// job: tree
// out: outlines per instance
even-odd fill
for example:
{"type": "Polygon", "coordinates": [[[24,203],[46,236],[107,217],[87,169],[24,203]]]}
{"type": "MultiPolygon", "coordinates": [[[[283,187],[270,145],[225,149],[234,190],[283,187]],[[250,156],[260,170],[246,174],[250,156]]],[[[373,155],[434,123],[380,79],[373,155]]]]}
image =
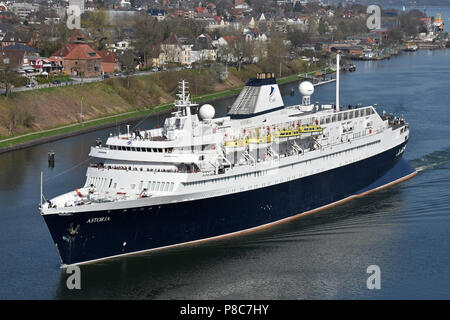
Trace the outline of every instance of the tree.
{"type": "Polygon", "coordinates": [[[299,28],[291,28],[288,32],[287,37],[291,42],[291,44],[295,47],[300,47],[310,42],[310,37],[308,32],[303,31],[299,28]]]}
{"type": "Polygon", "coordinates": [[[8,59],[10,58],[5,57],[0,62],[0,81],[3,85],[5,89],[5,93],[6,97],[9,97],[11,90],[14,86],[19,85],[23,82],[23,78],[18,75],[16,66],[14,66],[12,62],[8,59]]]}
{"type": "Polygon", "coordinates": [[[328,31],[328,26],[326,22],[325,23],[324,19],[320,19],[319,22],[318,27],[318,31],[320,35],[325,35],[328,31]]]}
{"type": "Polygon", "coordinates": [[[289,47],[284,43],[284,39],[280,36],[276,36],[275,33],[268,42],[267,45],[267,53],[266,62],[264,65],[265,72],[274,72],[274,69],[278,70],[282,63],[286,63],[288,59],[289,47]]]}
{"type": "Polygon", "coordinates": [[[122,68],[125,72],[126,77],[127,81],[127,89],[131,88],[130,87],[130,83],[129,79],[131,72],[135,70],[136,65],[135,61],[135,57],[132,51],[128,50],[127,49],[119,58],[119,60],[121,64],[122,68]]]}
{"type": "Polygon", "coordinates": [[[230,62],[232,57],[231,47],[228,45],[222,45],[217,48],[217,54],[218,60],[226,63],[230,62]]]}
{"type": "Polygon", "coordinates": [[[99,50],[103,50],[108,42],[110,37],[107,31],[110,26],[108,20],[107,13],[103,10],[98,10],[96,11],[91,11],[87,13],[83,14],[82,20],[82,27],[87,29],[92,36],[94,43],[95,49],[99,50]]]}
{"type": "Polygon", "coordinates": [[[159,22],[155,19],[149,16],[139,16],[136,21],[133,27],[134,42],[134,46],[136,50],[143,59],[144,61],[144,66],[148,66],[148,62],[149,58],[155,58],[159,56],[160,50],[160,44],[163,39],[163,31],[159,22]]]}
{"type": "Polygon", "coordinates": [[[317,16],[315,14],[311,14],[308,19],[308,32],[311,34],[315,33],[317,31],[318,21],[317,16]]]}

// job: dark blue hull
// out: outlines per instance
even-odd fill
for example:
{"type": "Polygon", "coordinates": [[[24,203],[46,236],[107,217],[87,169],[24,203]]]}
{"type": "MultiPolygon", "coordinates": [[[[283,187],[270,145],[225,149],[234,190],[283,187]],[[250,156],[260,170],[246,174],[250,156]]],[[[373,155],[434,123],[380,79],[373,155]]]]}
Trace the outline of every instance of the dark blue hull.
{"type": "Polygon", "coordinates": [[[405,161],[398,162],[402,156],[397,154],[406,142],[396,147],[376,156],[338,168],[307,177],[259,189],[207,199],[130,209],[125,212],[121,210],[101,211],[76,214],[69,216],[43,215],[60,255],[63,264],[72,264],[194,241],[233,233],[265,225],[322,207],[396,181],[415,172],[405,161]]]}

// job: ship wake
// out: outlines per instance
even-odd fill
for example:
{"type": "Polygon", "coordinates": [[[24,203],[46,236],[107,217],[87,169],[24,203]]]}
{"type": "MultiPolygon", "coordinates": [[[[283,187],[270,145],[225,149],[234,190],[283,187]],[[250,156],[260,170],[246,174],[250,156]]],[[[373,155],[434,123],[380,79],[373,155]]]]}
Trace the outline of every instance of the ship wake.
{"type": "Polygon", "coordinates": [[[450,148],[447,149],[435,151],[431,153],[426,155],[421,158],[409,161],[410,165],[414,167],[418,173],[424,171],[434,169],[442,166],[450,162],[450,148]]]}

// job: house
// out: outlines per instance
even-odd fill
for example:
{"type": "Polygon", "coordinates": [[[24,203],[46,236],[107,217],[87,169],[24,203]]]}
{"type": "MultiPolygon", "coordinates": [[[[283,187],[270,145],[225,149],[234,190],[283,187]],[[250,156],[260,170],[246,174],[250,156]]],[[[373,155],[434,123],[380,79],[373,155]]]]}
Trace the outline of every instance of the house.
{"type": "Polygon", "coordinates": [[[109,50],[115,53],[116,52],[120,52],[129,50],[133,50],[133,46],[131,46],[131,41],[129,40],[123,40],[116,42],[113,44],[108,45],[109,50]]]}
{"type": "Polygon", "coordinates": [[[9,31],[11,30],[15,27],[11,24],[7,23],[0,23],[0,41],[2,41],[8,30],[9,31]]]}
{"type": "Polygon", "coordinates": [[[82,76],[87,77],[100,76],[102,73],[102,57],[86,43],[71,43],[65,45],[51,56],[49,60],[57,65],[65,74],[69,74],[73,76],[82,76]]]}
{"type": "Polygon", "coordinates": [[[165,20],[167,13],[165,10],[159,9],[149,9],[146,13],[155,18],[159,21],[165,20]]]}
{"type": "Polygon", "coordinates": [[[198,61],[216,61],[217,57],[217,52],[216,48],[212,45],[212,38],[207,34],[201,34],[196,40],[194,45],[191,51],[191,60],[190,58],[191,63],[198,61]]]}
{"type": "Polygon", "coordinates": [[[31,13],[35,12],[39,9],[39,5],[38,4],[23,2],[15,2],[10,5],[9,11],[10,10],[15,14],[22,19],[26,19],[31,13]]]}
{"type": "Polygon", "coordinates": [[[8,46],[1,48],[2,55],[9,58],[11,63],[16,67],[19,73],[29,73],[36,72],[30,61],[39,58],[39,51],[34,48],[20,44],[16,44],[8,46]]]}
{"type": "Polygon", "coordinates": [[[21,44],[29,46],[32,46],[34,43],[32,35],[32,33],[26,30],[25,30],[17,28],[15,29],[7,30],[2,40],[1,41],[1,46],[3,47],[17,44],[21,44]]]}
{"type": "Polygon", "coordinates": [[[258,29],[254,28],[244,28],[243,32],[244,36],[247,41],[260,41],[264,42],[268,40],[268,37],[258,29]]]}
{"type": "Polygon", "coordinates": [[[160,64],[170,63],[191,64],[191,53],[194,43],[195,42],[187,38],[177,36],[176,34],[171,32],[169,36],[161,45],[161,51],[158,60],[160,64]]]}
{"type": "Polygon", "coordinates": [[[118,59],[116,55],[112,52],[105,50],[100,50],[102,51],[97,51],[97,52],[100,56],[102,59],[101,66],[102,72],[107,73],[112,73],[120,70],[120,64],[118,59]]]}
{"type": "MultiPolygon", "coordinates": [[[[4,48],[0,48],[0,60],[2,64],[9,65],[18,70],[22,68],[25,63],[28,64],[28,62],[25,57],[25,52],[15,51],[6,51],[2,49],[4,48]]],[[[21,71],[22,74],[25,71],[21,71]]]]}
{"type": "Polygon", "coordinates": [[[102,74],[102,70],[101,66],[102,58],[99,54],[88,45],[86,44],[75,44],[70,52],[64,57],[63,62],[63,67],[66,73],[75,76],[80,76],[89,77],[98,76],[102,74]]]}

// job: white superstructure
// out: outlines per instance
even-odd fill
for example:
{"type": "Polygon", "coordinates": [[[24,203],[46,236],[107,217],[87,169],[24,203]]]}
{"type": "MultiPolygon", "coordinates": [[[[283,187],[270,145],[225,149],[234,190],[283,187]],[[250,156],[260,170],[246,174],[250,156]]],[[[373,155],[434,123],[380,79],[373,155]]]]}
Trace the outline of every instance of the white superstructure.
{"type": "Polygon", "coordinates": [[[376,111],[376,106],[352,107],[344,110],[332,105],[315,105],[310,103],[310,96],[313,92],[312,84],[301,83],[302,103],[291,106],[285,106],[272,74],[260,74],[242,92],[231,108],[228,116],[214,118],[214,107],[204,104],[197,115],[193,110],[197,105],[191,103],[185,81],[180,82],[180,92],[175,105],[177,109],[165,122],[163,127],[144,131],[134,131],[109,137],[105,144],[92,147],[89,155],[99,161],[90,165],[86,174],[86,182],[83,187],[52,199],[42,206],[42,214],[60,214],[100,210],[109,210],[134,208],[214,197],[261,188],[313,175],[353,163],[387,151],[407,140],[409,133],[408,125],[401,119],[390,117],[381,117],[376,111]]]}

